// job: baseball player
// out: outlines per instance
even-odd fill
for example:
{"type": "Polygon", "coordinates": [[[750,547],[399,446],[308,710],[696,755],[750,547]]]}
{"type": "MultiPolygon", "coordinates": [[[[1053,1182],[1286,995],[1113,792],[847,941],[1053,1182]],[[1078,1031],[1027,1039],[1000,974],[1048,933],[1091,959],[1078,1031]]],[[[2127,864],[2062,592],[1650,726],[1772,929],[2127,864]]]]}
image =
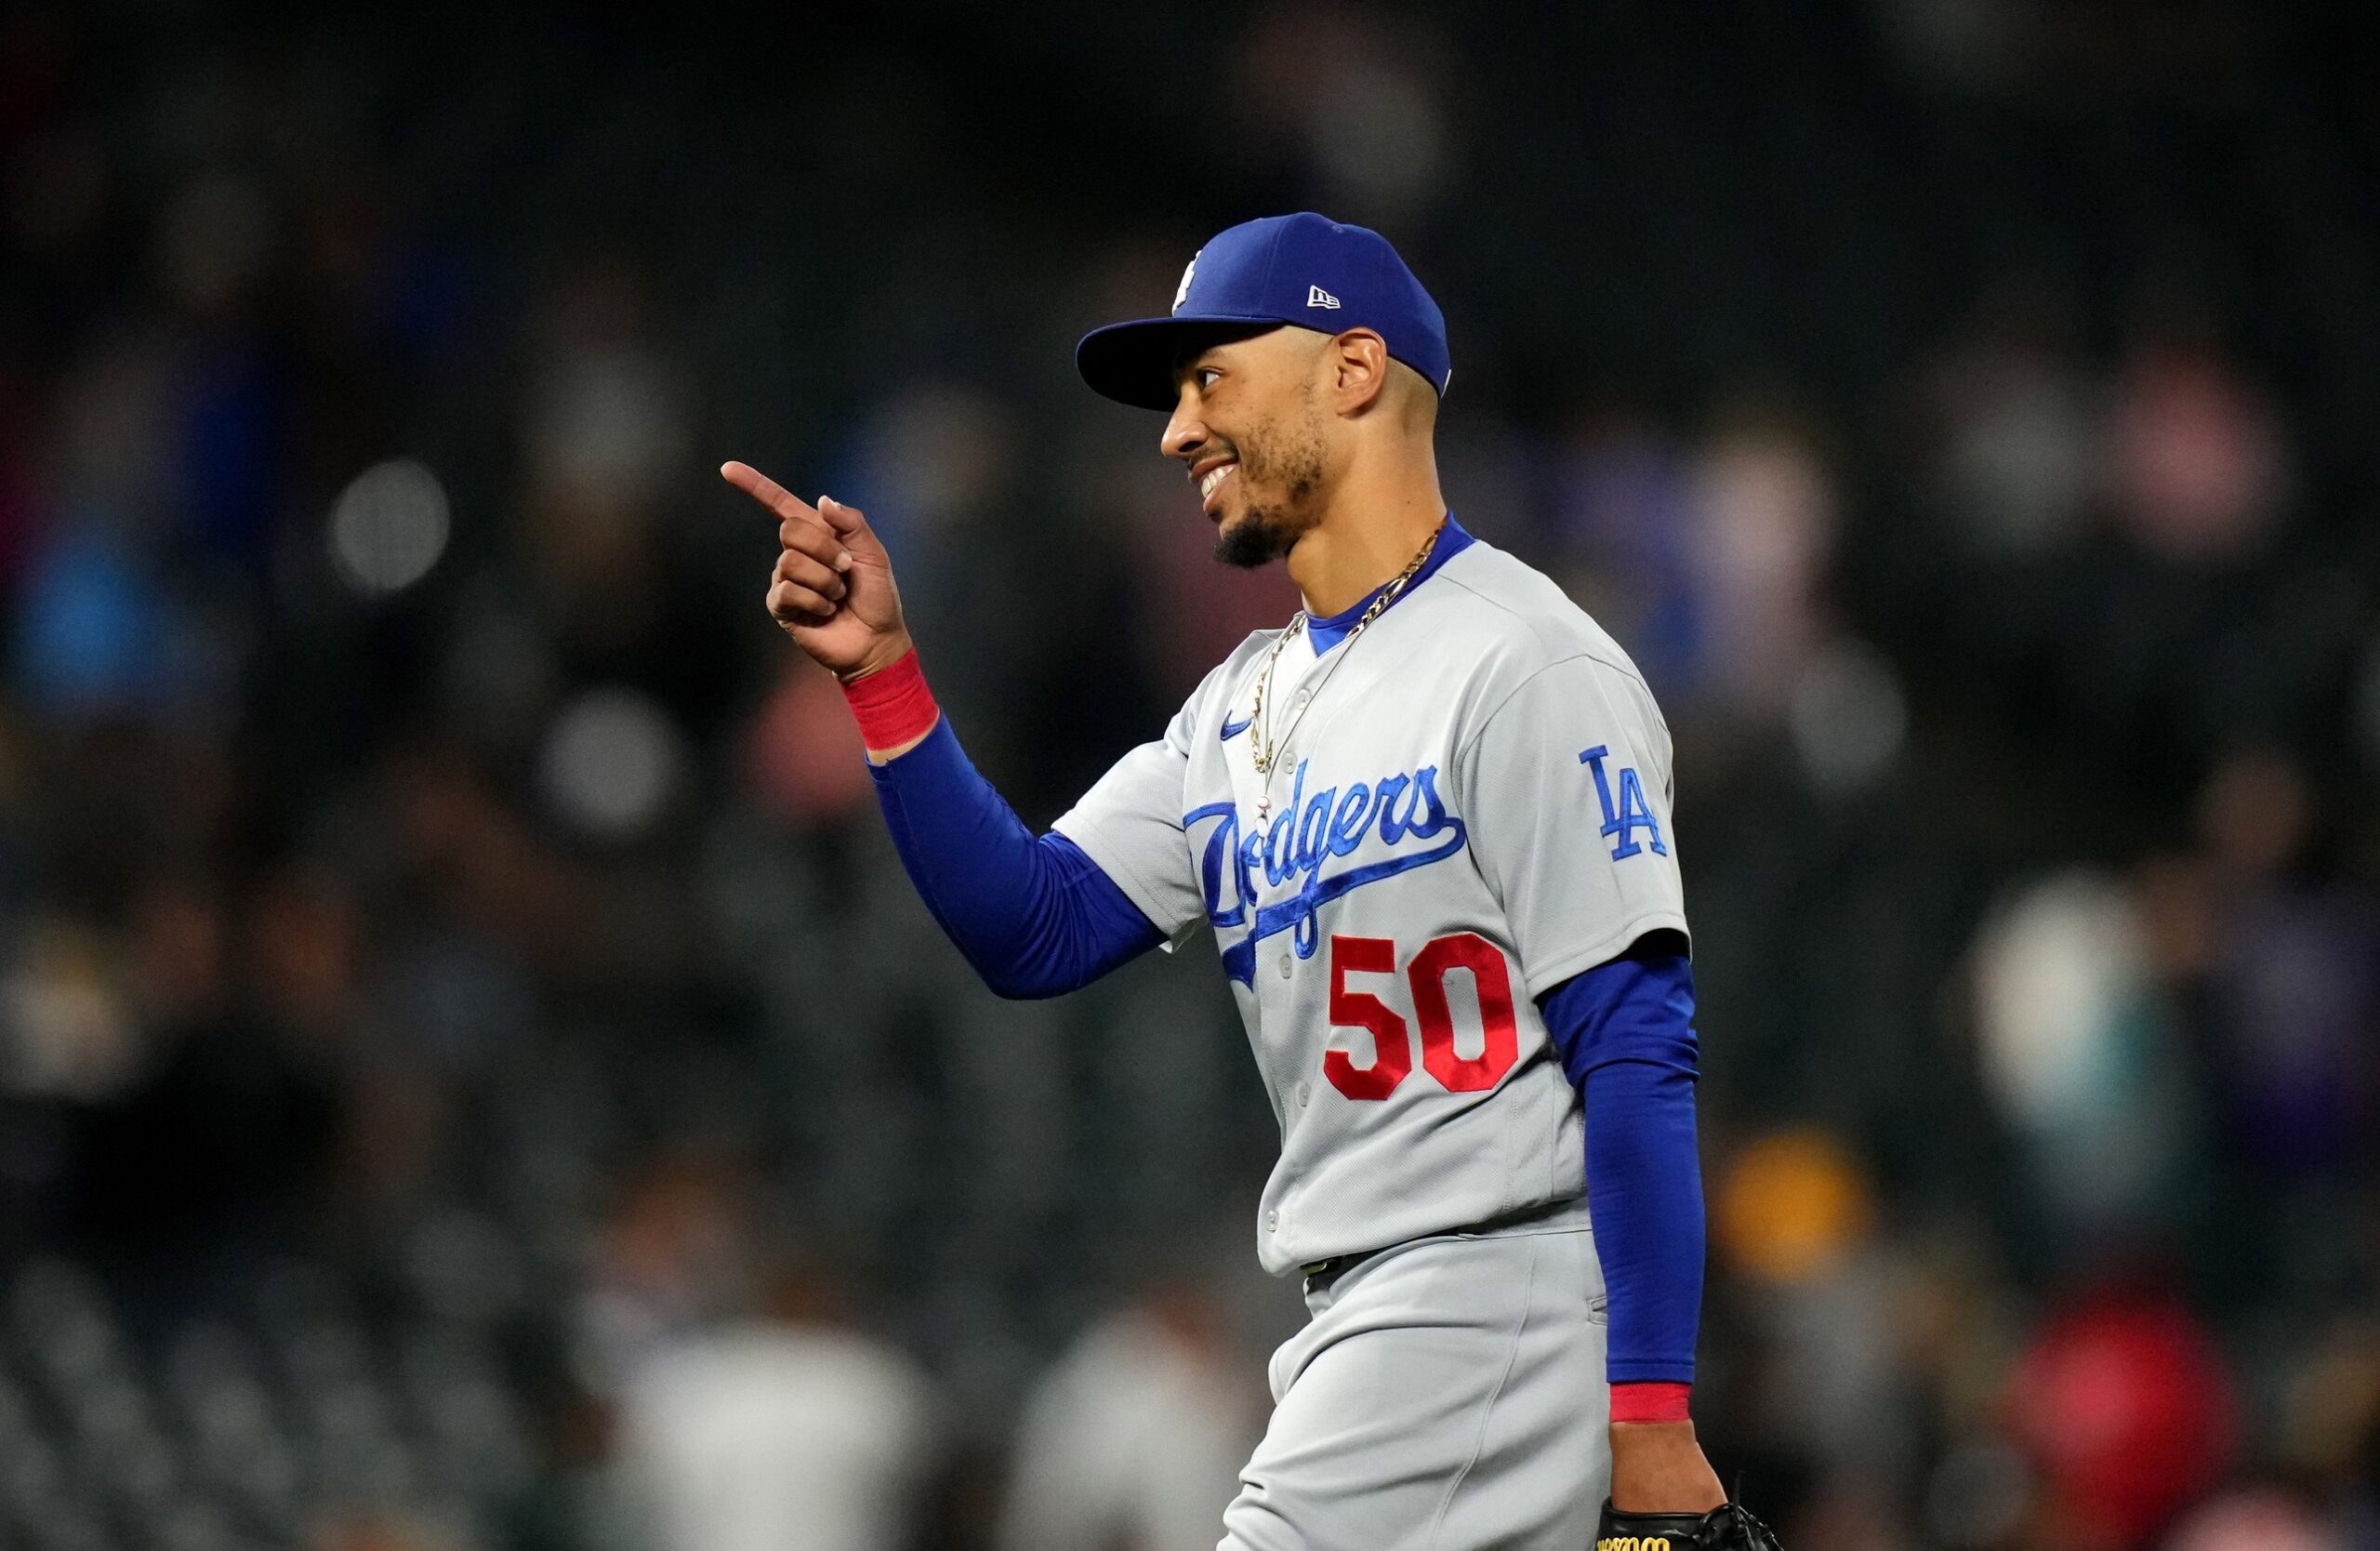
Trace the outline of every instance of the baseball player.
{"type": "Polygon", "coordinates": [[[1226,564],[1285,563],[1306,605],[1281,629],[1254,634],[1206,677],[1158,738],[1127,753],[1048,834],[1033,836],[969,762],[922,677],[885,552],[860,511],[826,497],[813,508],[740,462],[721,473],[779,517],[781,550],[766,600],[774,618],[845,684],[897,850],[933,916],[995,992],[1031,998],[1074,989],[1142,952],[1212,933],[1279,1123],[1282,1153],[1259,1203],[1258,1253],[1275,1274],[1302,1274],[1311,1321],[1271,1359],[1275,1413],[1223,1518],[1222,1551],[1532,1548],[1774,1547],[1766,1530],[1726,1497],[1696,1440],[1688,1409],[1704,1249],[1693,1094],[1698,1064],[1666,725],[1628,655],[1542,575],[1463,531],[1439,493],[1432,434],[1451,369],[1441,312],[1387,242],[1372,232],[1302,214],[1250,221],[1214,236],[1185,271],[1170,316],[1110,325],[1080,340],[1077,365],[1096,391],[1168,415],[1161,450],[1184,466],[1226,564]]]}

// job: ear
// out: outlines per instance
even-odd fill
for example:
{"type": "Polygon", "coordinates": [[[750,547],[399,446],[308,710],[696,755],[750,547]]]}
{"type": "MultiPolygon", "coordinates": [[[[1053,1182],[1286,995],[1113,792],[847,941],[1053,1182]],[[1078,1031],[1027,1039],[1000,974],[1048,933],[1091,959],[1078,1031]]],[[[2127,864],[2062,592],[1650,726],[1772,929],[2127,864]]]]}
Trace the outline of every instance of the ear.
{"type": "Polygon", "coordinates": [[[1379,399],[1387,385],[1390,359],[1383,338],[1368,328],[1354,328],[1333,337],[1323,351],[1329,373],[1329,391],[1336,409],[1342,415],[1360,414],[1379,399]]]}

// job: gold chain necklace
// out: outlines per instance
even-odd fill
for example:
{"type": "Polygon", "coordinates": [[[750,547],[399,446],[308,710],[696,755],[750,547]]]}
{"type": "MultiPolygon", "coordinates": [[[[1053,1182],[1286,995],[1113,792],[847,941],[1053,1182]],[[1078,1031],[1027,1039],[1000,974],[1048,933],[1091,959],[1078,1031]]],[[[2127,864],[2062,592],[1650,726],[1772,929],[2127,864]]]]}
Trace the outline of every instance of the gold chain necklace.
{"type": "Polygon", "coordinates": [[[1384,587],[1350,630],[1322,682],[1300,699],[1293,716],[1276,739],[1271,733],[1264,705],[1278,658],[1288,642],[1310,625],[1309,615],[1302,609],[1277,637],[1260,673],[1250,710],[1250,722],[1256,725],[1250,747],[1254,768],[1264,783],[1257,810],[1260,826],[1269,815],[1270,802],[1269,782],[1280,751],[1358,638],[1401,593],[1426,563],[1445,527],[1443,519],[1400,573],[1384,587]]]}

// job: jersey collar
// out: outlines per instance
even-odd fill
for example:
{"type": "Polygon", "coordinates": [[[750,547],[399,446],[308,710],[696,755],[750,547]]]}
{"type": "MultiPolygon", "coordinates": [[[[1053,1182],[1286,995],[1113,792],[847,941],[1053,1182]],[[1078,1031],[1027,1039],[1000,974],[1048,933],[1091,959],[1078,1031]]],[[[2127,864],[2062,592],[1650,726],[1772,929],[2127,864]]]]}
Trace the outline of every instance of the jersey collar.
{"type": "MultiPolygon", "coordinates": [[[[1389,584],[1382,585],[1345,610],[1327,617],[1309,617],[1308,630],[1314,653],[1318,656],[1333,648],[1351,630],[1363,613],[1389,584]]],[[[1462,528],[1449,510],[1440,535],[1427,561],[1412,577],[1395,602],[1400,603],[1417,590],[1451,558],[1474,542],[1474,537],[1462,528]]]]}

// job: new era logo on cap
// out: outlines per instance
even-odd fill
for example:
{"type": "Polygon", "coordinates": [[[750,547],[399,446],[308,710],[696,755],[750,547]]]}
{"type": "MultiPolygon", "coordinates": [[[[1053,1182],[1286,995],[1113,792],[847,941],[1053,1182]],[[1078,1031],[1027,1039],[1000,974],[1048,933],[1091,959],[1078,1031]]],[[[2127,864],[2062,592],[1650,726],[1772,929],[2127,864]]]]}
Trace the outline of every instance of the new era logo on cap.
{"type": "Polygon", "coordinates": [[[1340,309],[1342,304],[1339,298],[1318,285],[1310,285],[1306,305],[1310,308],[1340,309]]]}

